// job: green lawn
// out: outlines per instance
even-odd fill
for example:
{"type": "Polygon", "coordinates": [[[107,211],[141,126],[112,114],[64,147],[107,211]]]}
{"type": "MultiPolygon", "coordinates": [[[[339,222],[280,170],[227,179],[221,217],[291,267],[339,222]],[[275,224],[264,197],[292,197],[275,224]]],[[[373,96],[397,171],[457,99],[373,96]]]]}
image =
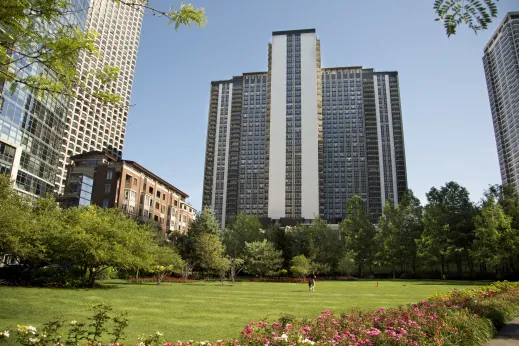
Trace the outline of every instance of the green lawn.
{"type": "Polygon", "coordinates": [[[118,311],[124,310],[130,312],[130,325],[127,330],[126,343],[136,342],[138,335],[158,330],[164,333],[168,340],[211,340],[237,338],[245,323],[266,317],[270,320],[275,320],[283,313],[289,313],[301,317],[316,317],[323,309],[331,309],[337,312],[347,311],[353,309],[365,309],[385,307],[393,307],[425,299],[437,292],[445,292],[453,289],[479,286],[480,282],[390,281],[381,281],[377,289],[375,281],[341,282],[317,282],[316,292],[308,292],[307,285],[291,283],[254,283],[244,282],[222,286],[214,282],[199,282],[191,284],[167,283],[160,285],[130,285],[120,280],[104,281],[106,289],[57,289],[0,287],[0,328],[20,324],[28,324],[38,327],[45,322],[62,313],[66,320],[73,320],[83,321],[90,316],[90,305],[96,302],[104,301],[112,305],[118,311]]]}

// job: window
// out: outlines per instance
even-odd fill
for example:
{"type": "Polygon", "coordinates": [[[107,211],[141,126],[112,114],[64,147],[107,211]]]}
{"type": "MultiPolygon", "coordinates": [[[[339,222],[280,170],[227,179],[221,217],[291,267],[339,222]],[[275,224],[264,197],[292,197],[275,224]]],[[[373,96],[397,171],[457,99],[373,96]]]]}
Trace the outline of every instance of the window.
{"type": "Polygon", "coordinates": [[[106,180],[111,180],[113,176],[113,171],[108,171],[107,173],[106,180]]]}
{"type": "Polygon", "coordinates": [[[111,189],[111,185],[107,184],[106,186],[105,184],[105,194],[106,194],[110,193],[111,189]]]}
{"type": "Polygon", "coordinates": [[[109,204],[109,203],[108,199],[104,199],[102,203],[102,207],[104,208],[108,208],[109,204]]]}
{"type": "Polygon", "coordinates": [[[158,202],[156,202],[155,205],[155,209],[159,209],[160,206],[158,202]]]}
{"type": "Polygon", "coordinates": [[[149,193],[152,194],[153,194],[153,189],[150,185],[149,189],[149,193]]]}
{"type": "Polygon", "coordinates": [[[138,185],[137,184],[137,178],[134,178],[133,183],[134,186],[138,185]]]}
{"type": "Polygon", "coordinates": [[[129,185],[130,183],[131,185],[131,182],[132,176],[127,174],[126,177],[125,183],[129,185]]]}
{"type": "Polygon", "coordinates": [[[156,196],[160,198],[161,194],[160,191],[157,191],[156,194],[156,196]]]}

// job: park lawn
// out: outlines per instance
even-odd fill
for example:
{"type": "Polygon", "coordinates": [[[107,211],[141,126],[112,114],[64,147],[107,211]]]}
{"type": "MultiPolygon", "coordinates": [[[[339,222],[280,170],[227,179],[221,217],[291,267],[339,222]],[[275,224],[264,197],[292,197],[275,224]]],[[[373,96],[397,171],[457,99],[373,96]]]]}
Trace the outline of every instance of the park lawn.
{"type": "Polygon", "coordinates": [[[223,286],[216,282],[174,283],[164,283],[159,286],[151,284],[129,284],[120,280],[103,281],[105,288],[93,289],[58,289],[11,287],[0,287],[0,330],[5,327],[23,324],[39,327],[44,323],[61,314],[68,321],[73,320],[84,321],[91,316],[90,306],[94,303],[103,301],[112,305],[115,311],[127,311],[130,315],[130,322],[125,338],[126,344],[136,343],[138,335],[159,331],[163,332],[167,340],[212,340],[238,338],[243,327],[248,321],[266,318],[271,321],[278,319],[281,314],[288,313],[301,317],[315,318],[322,310],[329,309],[339,313],[353,309],[368,309],[394,307],[423,300],[438,292],[478,286],[484,283],[465,281],[380,281],[378,289],[375,281],[323,282],[317,281],[316,292],[309,292],[306,284],[288,283],[227,283],[223,286]]]}

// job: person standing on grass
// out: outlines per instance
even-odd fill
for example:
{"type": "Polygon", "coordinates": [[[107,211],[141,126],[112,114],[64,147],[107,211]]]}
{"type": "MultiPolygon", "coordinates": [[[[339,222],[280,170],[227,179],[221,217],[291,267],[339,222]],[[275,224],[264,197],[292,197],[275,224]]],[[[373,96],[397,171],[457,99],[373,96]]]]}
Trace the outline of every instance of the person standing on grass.
{"type": "Polygon", "coordinates": [[[316,276],[314,272],[312,272],[312,273],[309,277],[309,291],[313,291],[315,290],[315,286],[316,276]]]}

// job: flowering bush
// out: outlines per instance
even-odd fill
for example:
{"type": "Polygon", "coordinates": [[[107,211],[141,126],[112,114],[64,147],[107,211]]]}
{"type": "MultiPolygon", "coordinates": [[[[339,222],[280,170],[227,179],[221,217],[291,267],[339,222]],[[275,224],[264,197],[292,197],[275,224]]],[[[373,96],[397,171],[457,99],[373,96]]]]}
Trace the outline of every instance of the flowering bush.
{"type": "MultiPolygon", "coordinates": [[[[445,294],[438,294],[429,299],[406,307],[352,312],[335,315],[331,310],[325,310],[316,319],[298,321],[293,316],[287,315],[281,318],[279,322],[251,322],[246,325],[237,340],[219,340],[215,342],[202,341],[196,342],[192,340],[173,342],[163,340],[163,335],[158,331],[148,336],[141,336],[135,346],[161,345],[166,346],[227,346],[250,345],[268,346],[272,345],[291,346],[323,344],[360,346],[441,345],[482,345],[494,336],[496,329],[519,314],[519,284],[503,282],[477,289],[455,290],[445,294]]],[[[102,332],[107,330],[103,326],[109,319],[106,306],[98,305],[91,323],[87,325],[72,321],[68,339],[62,343],[69,345],[79,345],[81,340],[87,340],[88,344],[102,346],[99,342],[102,332]]],[[[61,325],[49,323],[38,333],[35,327],[27,326],[18,326],[14,332],[19,345],[28,346],[61,345],[60,337],[58,330],[61,325]]],[[[114,343],[106,346],[120,346],[117,342],[127,324],[126,318],[113,318],[114,330],[114,343]]],[[[11,345],[16,344],[9,340],[10,330],[0,331],[0,343],[8,341],[11,345]]]]}
{"type": "MultiPolygon", "coordinates": [[[[181,277],[177,277],[165,276],[161,279],[162,282],[166,282],[187,283],[193,283],[196,281],[194,280],[186,279],[181,277]]],[[[137,278],[131,278],[127,280],[131,283],[157,283],[157,278],[158,277],[154,276],[153,277],[137,278]]]]}
{"type": "Polygon", "coordinates": [[[432,298],[404,308],[381,309],[374,311],[354,311],[337,316],[329,310],[323,311],[319,317],[306,323],[296,321],[285,325],[275,322],[270,324],[264,321],[248,323],[241,333],[240,344],[272,345],[295,345],[312,344],[354,345],[481,345],[494,336],[496,328],[519,314],[519,284],[499,283],[479,289],[472,289],[460,291],[453,291],[447,294],[439,295],[432,298]]]}

